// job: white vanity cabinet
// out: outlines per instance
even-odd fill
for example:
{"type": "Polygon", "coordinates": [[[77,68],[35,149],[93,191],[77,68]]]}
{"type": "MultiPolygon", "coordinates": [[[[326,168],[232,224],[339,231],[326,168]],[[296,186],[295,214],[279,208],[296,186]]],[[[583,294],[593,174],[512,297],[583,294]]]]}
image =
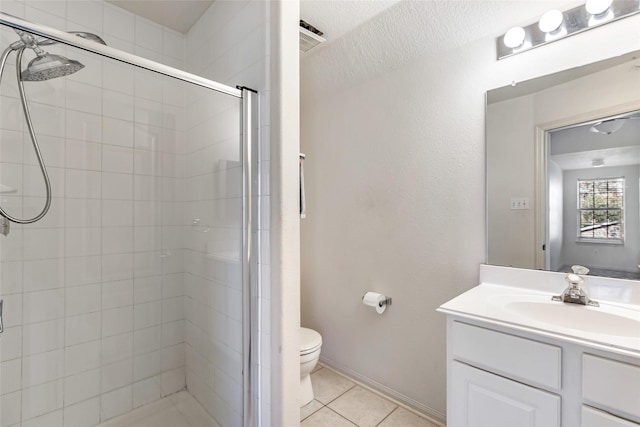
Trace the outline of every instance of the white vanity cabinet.
{"type": "Polygon", "coordinates": [[[556,427],[560,425],[560,397],[503,377],[482,370],[454,360],[451,367],[451,383],[453,400],[450,405],[452,409],[448,421],[448,425],[453,426],[478,427],[513,427],[517,426],[540,427],[556,427]]]}
{"type": "Polygon", "coordinates": [[[640,425],[608,413],[585,405],[582,408],[582,418],[580,426],[583,427],[636,427],[640,425]]]}
{"type": "Polygon", "coordinates": [[[447,322],[448,390],[447,427],[640,427],[640,358],[583,346],[576,342],[560,340],[543,333],[539,334],[516,327],[485,322],[449,314],[447,322]]]}
{"type": "Polygon", "coordinates": [[[582,398],[584,404],[582,414],[582,427],[603,426],[640,426],[624,419],[631,419],[640,420],[640,366],[586,353],[582,357],[582,398]],[[612,416],[615,414],[625,418],[612,416]]]}
{"type": "Polygon", "coordinates": [[[508,427],[559,427],[561,418],[561,397],[552,391],[561,389],[561,348],[550,345],[458,321],[449,323],[450,332],[449,349],[451,357],[449,361],[449,395],[448,426],[468,427],[501,426],[508,427]]]}

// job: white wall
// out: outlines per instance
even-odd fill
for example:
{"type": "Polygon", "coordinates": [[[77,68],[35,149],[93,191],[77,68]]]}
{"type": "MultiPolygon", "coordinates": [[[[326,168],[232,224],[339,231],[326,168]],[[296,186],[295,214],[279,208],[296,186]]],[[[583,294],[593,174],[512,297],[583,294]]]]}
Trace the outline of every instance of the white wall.
{"type": "Polygon", "coordinates": [[[486,125],[488,140],[492,142],[486,147],[487,163],[487,215],[488,263],[492,264],[522,268],[535,268],[534,202],[534,146],[532,142],[535,108],[531,96],[526,96],[488,105],[486,125]],[[529,198],[530,209],[518,210],[510,209],[510,198],[529,198]]]}
{"type": "Polygon", "coordinates": [[[269,385],[273,397],[271,407],[271,426],[289,426],[299,424],[300,360],[299,334],[300,320],[300,229],[299,206],[299,140],[300,128],[299,27],[300,5],[297,1],[274,1],[270,2],[270,23],[271,65],[269,71],[272,84],[270,102],[270,126],[272,172],[270,176],[271,206],[270,215],[271,221],[270,248],[272,265],[271,276],[271,380],[269,385]]]}
{"type": "MultiPolygon", "coordinates": [[[[405,13],[405,8],[419,7],[421,2],[401,2],[397,7],[405,20],[401,30],[386,15],[374,20],[303,61],[301,69],[302,88],[301,143],[306,160],[308,218],[301,223],[302,275],[302,325],[317,329],[323,336],[322,360],[366,382],[443,421],[445,410],[445,317],[434,311],[440,304],[478,283],[478,264],[485,261],[484,91],[640,48],[637,32],[640,17],[631,18],[499,62],[495,60],[495,37],[515,21],[493,22],[483,34],[474,24],[475,37],[454,46],[441,47],[444,39],[434,37],[435,50],[426,45],[418,58],[401,57],[407,50],[386,50],[369,62],[360,59],[370,51],[361,47],[366,36],[368,49],[380,42],[385,47],[390,34],[400,34],[396,40],[410,40],[413,27],[425,32],[429,14],[405,13]],[[367,289],[393,296],[393,304],[381,317],[361,305],[361,297],[367,289]],[[389,65],[385,56],[403,60],[389,65]]],[[[459,21],[453,16],[440,18],[454,34],[459,21]]],[[[502,3],[516,17],[522,2],[502,3]]],[[[535,19],[519,16],[516,23],[535,19]]]]}
{"type": "MultiPolygon", "coordinates": [[[[0,425],[90,426],[184,388],[184,312],[181,227],[173,199],[163,191],[178,185],[181,162],[176,147],[184,117],[183,91],[174,82],[145,71],[58,45],[50,49],[80,60],[87,67],[65,79],[26,84],[35,126],[52,181],[53,197],[51,210],[41,222],[24,226],[12,225],[11,234],[0,241],[0,286],[7,328],[1,337],[0,364],[1,376],[0,425]]],[[[2,1],[1,10],[62,30],[85,30],[97,33],[111,45],[170,65],[183,66],[184,36],[99,1],[25,2],[2,1]]],[[[17,197],[3,196],[3,204],[25,215],[33,215],[44,203],[42,183],[25,129],[11,67],[3,75],[1,106],[1,182],[18,188],[17,197]]],[[[16,39],[14,31],[2,29],[2,46],[16,39]]]]}
{"type": "Polygon", "coordinates": [[[584,265],[590,268],[600,268],[612,270],[617,270],[636,273],[638,269],[638,257],[640,253],[640,219],[638,213],[640,209],[639,198],[640,192],[639,185],[639,170],[638,165],[630,166],[606,167],[564,171],[563,177],[564,193],[564,234],[561,265],[570,265],[577,264],[584,265]],[[576,185],[578,179],[587,179],[606,178],[609,177],[625,177],[625,237],[624,245],[618,245],[576,242],[577,226],[577,194],[576,185]]]}

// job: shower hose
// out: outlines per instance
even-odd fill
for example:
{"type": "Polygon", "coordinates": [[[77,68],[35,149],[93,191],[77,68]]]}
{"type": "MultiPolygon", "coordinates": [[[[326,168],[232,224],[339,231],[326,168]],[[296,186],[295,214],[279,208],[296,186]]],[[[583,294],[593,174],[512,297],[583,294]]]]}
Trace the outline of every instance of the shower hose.
{"type": "MultiPolygon", "coordinates": [[[[45,216],[49,209],[51,204],[51,185],[37,140],[30,114],[26,98],[22,77],[21,66],[23,54],[26,47],[17,49],[16,68],[16,74],[19,92],[22,105],[28,129],[34,150],[44,179],[46,190],[46,202],[41,212],[33,218],[27,219],[21,219],[14,217],[9,214],[0,206],[0,215],[13,222],[19,224],[28,224],[36,222],[45,216]]],[[[9,47],[2,53],[0,60],[0,85],[2,80],[2,76],[6,62],[11,52],[16,49],[9,47]]]]}

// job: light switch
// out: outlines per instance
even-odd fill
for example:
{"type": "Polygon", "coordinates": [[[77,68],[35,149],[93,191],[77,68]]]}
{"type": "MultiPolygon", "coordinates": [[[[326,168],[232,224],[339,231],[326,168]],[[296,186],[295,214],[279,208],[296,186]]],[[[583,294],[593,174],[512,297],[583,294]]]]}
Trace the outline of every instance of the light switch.
{"type": "Polygon", "coordinates": [[[529,209],[529,199],[527,198],[511,198],[511,202],[510,207],[511,210],[522,210],[529,209]]]}

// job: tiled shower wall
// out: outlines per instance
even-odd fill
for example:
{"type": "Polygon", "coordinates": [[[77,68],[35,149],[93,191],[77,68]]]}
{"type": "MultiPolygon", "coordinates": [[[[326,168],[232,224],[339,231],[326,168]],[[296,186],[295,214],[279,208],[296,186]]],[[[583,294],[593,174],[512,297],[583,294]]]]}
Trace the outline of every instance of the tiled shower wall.
{"type": "MultiPolygon", "coordinates": [[[[52,183],[54,201],[46,218],[36,224],[12,227],[11,234],[0,241],[0,294],[4,299],[5,330],[0,339],[0,425],[90,426],[185,387],[183,220],[181,208],[184,156],[184,88],[176,81],[112,61],[58,46],[50,49],[82,61],[87,67],[69,78],[25,84],[32,114],[52,183]]],[[[185,36],[98,1],[1,1],[1,10],[57,29],[90,31],[101,35],[109,45],[183,69],[185,36]]],[[[20,189],[18,194],[1,194],[2,205],[17,215],[32,216],[44,203],[42,180],[25,130],[11,62],[3,75],[1,105],[0,183],[20,189]]],[[[2,47],[17,39],[11,31],[2,31],[2,47]]]]}

